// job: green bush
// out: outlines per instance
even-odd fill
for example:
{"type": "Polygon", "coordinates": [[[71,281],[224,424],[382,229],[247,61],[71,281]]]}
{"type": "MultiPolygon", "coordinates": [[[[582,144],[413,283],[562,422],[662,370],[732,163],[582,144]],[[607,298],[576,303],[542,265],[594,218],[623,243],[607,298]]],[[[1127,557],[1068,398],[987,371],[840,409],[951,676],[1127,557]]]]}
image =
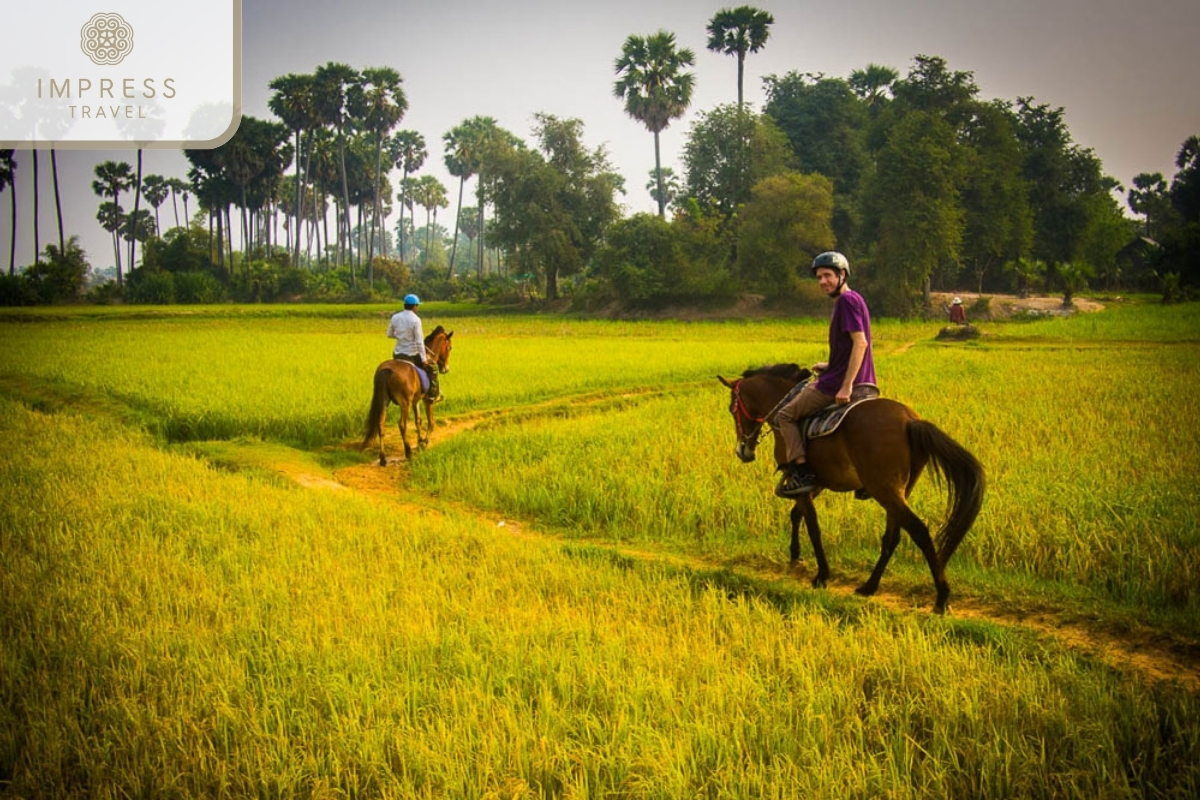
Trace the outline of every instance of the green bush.
{"type": "Polygon", "coordinates": [[[196,272],[182,272],[174,275],[175,297],[178,303],[185,304],[212,304],[222,302],[225,298],[225,289],[221,282],[208,272],[204,271],[196,272]]]}
{"type": "Polygon", "coordinates": [[[125,297],[128,302],[138,304],[165,305],[174,303],[176,298],[174,277],[171,273],[148,271],[142,267],[130,273],[126,286],[125,297]]]}

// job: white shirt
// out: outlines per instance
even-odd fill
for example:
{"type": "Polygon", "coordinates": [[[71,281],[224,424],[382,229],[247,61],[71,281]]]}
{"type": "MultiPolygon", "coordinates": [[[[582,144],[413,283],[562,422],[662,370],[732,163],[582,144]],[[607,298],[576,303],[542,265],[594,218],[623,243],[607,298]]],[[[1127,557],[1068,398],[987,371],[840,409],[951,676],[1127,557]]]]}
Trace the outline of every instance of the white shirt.
{"type": "Polygon", "coordinates": [[[406,309],[392,316],[388,327],[387,336],[396,339],[394,350],[394,356],[402,355],[417,356],[422,361],[426,360],[422,322],[414,311],[406,309]]]}

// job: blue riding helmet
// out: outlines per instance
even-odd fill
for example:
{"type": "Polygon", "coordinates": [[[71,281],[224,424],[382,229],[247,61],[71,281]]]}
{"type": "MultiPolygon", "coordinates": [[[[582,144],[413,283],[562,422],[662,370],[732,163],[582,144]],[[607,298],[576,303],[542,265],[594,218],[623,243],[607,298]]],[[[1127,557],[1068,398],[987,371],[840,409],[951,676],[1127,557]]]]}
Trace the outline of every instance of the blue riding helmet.
{"type": "Polygon", "coordinates": [[[403,301],[405,305],[411,305],[416,306],[420,304],[420,301],[417,295],[413,294],[409,294],[404,297],[403,301]]]}

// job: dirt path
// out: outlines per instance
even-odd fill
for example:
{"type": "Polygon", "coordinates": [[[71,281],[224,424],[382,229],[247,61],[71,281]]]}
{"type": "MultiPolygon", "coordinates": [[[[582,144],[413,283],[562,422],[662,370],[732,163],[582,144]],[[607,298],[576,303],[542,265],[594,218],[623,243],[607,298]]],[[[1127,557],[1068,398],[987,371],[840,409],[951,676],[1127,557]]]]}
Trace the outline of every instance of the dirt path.
{"type": "MultiPolygon", "coordinates": [[[[957,595],[952,597],[950,613],[954,617],[1025,629],[1049,638],[1070,649],[1099,660],[1120,671],[1136,673],[1153,682],[1176,681],[1190,691],[1200,693],[1200,643],[1157,631],[1116,634],[1044,611],[1020,612],[957,595]]],[[[321,489],[349,489],[382,502],[429,510],[433,504],[422,504],[419,497],[405,488],[409,475],[397,429],[393,424],[384,436],[390,464],[382,468],[375,462],[335,470],[333,481],[321,476],[288,474],[300,484],[321,489]]],[[[590,545],[643,561],[659,561],[700,573],[730,569],[764,580],[792,579],[807,586],[816,567],[806,560],[793,567],[762,559],[752,563],[724,564],[689,556],[641,550],[600,541],[588,541],[590,545]]],[[[888,589],[886,583],[870,601],[897,613],[929,614],[930,586],[913,587],[911,591],[888,589]]],[[[430,438],[431,447],[508,411],[499,410],[441,420],[430,438]]],[[[555,537],[538,530],[536,522],[521,522],[501,517],[498,513],[469,509],[496,528],[499,534],[543,539],[555,537]]],[[[555,400],[520,410],[522,415],[541,413],[547,409],[563,405],[578,406],[610,399],[614,396],[601,392],[590,395],[555,400]]],[[[853,596],[857,583],[835,573],[825,590],[847,598],[853,596]]]]}

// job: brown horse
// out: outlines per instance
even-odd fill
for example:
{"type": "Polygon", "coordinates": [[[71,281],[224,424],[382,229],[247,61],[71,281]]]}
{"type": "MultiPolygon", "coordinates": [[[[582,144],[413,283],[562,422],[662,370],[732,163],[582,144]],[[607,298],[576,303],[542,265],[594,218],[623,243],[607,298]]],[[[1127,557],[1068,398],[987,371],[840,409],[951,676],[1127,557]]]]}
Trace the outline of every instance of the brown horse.
{"type": "MultiPolygon", "coordinates": [[[[807,450],[808,463],[821,481],[817,492],[797,497],[791,513],[791,563],[799,561],[799,520],[804,520],[819,568],[812,586],[824,587],[829,574],[813,499],[822,488],[837,492],[857,491],[859,497],[870,496],[887,511],[880,557],[867,581],[857,588],[857,594],[868,596],[874,594],[904,528],[927,560],[936,589],[934,613],[945,613],[950,590],[945,577],[945,566],[973,523],[981,507],[985,484],[983,468],[973,455],[930,422],[919,419],[915,412],[899,402],[879,397],[853,406],[833,433],[810,440],[807,450]],[[926,465],[931,463],[936,475],[945,476],[949,494],[948,518],[935,539],[906,501],[926,465]]],[[[738,381],[717,377],[731,392],[730,408],[737,434],[736,454],[744,463],[753,461],[765,422],[775,432],[775,453],[777,464],[784,458],[783,442],[773,415],[786,394],[812,374],[792,363],[745,371],[738,381]]]]}
{"type": "MultiPolygon", "coordinates": [[[[385,466],[387,461],[384,449],[384,430],[389,402],[400,406],[399,429],[407,460],[412,458],[412,450],[407,440],[407,426],[410,410],[415,424],[419,450],[425,449],[428,439],[421,426],[418,402],[423,401],[429,430],[433,430],[432,402],[423,390],[417,368],[408,361],[392,359],[381,363],[375,372],[373,395],[366,422],[364,438],[359,449],[364,449],[377,436],[379,443],[379,465],[385,466]]],[[[440,325],[423,340],[428,354],[436,363],[439,374],[449,372],[448,363],[452,348],[453,331],[448,332],[440,325]]]]}

